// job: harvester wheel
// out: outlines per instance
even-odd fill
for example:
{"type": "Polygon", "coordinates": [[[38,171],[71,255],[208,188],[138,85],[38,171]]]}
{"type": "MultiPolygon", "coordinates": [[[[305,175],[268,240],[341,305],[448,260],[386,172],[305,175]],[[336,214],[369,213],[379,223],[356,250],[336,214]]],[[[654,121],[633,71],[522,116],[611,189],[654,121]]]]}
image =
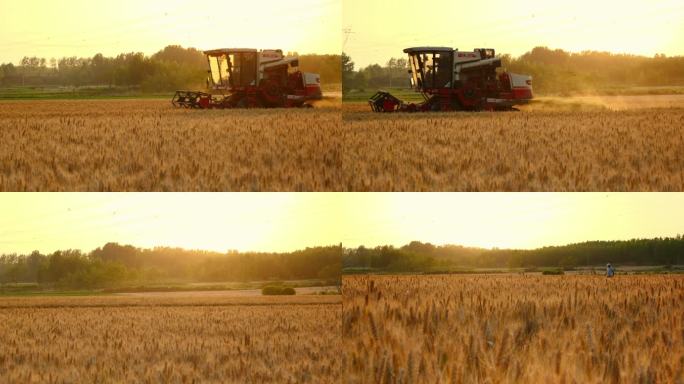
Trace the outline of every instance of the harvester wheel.
{"type": "Polygon", "coordinates": [[[258,97],[250,95],[251,96],[246,96],[241,98],[237,103],[236,107],[239,108],[245,108],[249,109],[254,108],[261,108],[263,104],[262,103],[259,99],[258,97]]]}
{"type": "Polygon", "coordinates": [[[240,102],[242,98],[239,94],[232,94],[228,96],[225,96],[221,102],[221,108],[238,108],[240,102]]]}
{"type": "Polygon", "coordinates": [[[283,97],[285,93],[284,89],[275,81],[267,79],[262,81],[260,85],[261,91],[261,95],[264,102],[267,106],[274,107],[280,107],[284,105],[284,101],[283,97]]]}
{"type": "Polygon", "coordinates": [[[463,108],[459,99],[457,98],[459,97],[453,97],[451,100],[451,110],[454,111],[461,111],[463,108]]]}
{"type": "Polygon", "coordinates": [[[253,96],[255,97],[250,97],[248,100],[248,108],[262,108],[264,107],[264,103],[262,101],[258,96],[253,96]]]}

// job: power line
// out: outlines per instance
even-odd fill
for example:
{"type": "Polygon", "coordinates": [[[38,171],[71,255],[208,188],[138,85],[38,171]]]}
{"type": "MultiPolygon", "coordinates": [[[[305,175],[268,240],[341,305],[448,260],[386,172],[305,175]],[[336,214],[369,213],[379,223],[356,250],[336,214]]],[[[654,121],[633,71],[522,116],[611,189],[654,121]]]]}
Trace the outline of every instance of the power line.
{"type": "Polygon", "coordinates": [[[346,27],[348,28],[343,28],[342,32],[344,33],[343,51],[345,47],[350,36],[350,35],[354,33],[350,27],[346,27]]]}

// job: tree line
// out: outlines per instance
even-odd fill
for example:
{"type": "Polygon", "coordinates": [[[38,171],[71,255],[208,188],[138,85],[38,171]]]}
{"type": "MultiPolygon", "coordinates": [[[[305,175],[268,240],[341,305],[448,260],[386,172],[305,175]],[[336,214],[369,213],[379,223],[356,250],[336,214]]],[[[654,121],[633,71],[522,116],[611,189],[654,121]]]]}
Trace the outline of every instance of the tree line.
{"type": "Polygon", "coordinates": [[[237,281],[311,279],[339,279],[342,269],[405,272],[444,270],[459,268],[536,268],[543,267],[566,268],[602,265],[609,263],[616,265],[679,265],[684,263],[684,236],[618,241],[592,241],[559,246],[551,246],[528,250],[510,249],[488,249],[455,245],[436,245],[415,241],[400,247],[389,246],[345,248],[341,245],[309,248],[283,253],[230,251],[226,253],[165,247],[147,249],[115,243],[108,243],[88,253],[73,249],[61,250],[46,254],[35,251],[29,254],[0,254],[0,283],[34,283],[50,287],[87,288],[115,287],[130,284],[144,284],[169,281],[218,282],[237,281]]]}
{"type": "Polygon", "coordinates": [[[450,245],[439,246],[415,241],[401,247],[383,246],[372,248],[360,247],[346,250],[343,262],[344,268],[403,272],[414,271],[423,271],[459,268],[533,268],[544,267],[567,268],[602,265],[609,263],[616,265],[676,265],[684,263],[684,236],[678,235],[673,237],[646,239],[635,239],[623,241],[594,241],[558,246],[551,246],[528,250],[510,249],[488,249],[450,245]]]}
{"type": "MultiPolygon", "coordinates": [[[[176,45],[171,45],[150,56],[139,52],[123,53],[113,57],[106,57],[99,53],[92,57],[69,57],[57,58],[24,57],[18,65],[11,63],[0,63],[0,86],[71,86],[75,87],[86,86],[133,87],[148,91],[172,91],[183,88],[202,89],[206,86],[208,63],[202,51],[194,48],[186,48],[176,45]]],[[[341,83],[340,55],[324,55],[308,54],[300,56],[300,68],[304,71],[320,73],[322,84],[341,83]]]]}
{"type": "MultiPolygon", "coordinates": [[[[559,49],[550,49],[546,47],[537,47],[518,57],[507,54],[499,54],[504,68],[514,73],[533,75],[533,88],[540,94],[588,93],[601,92],[608,92],[612,89],[641,86],[646,87],[684,85],[684,56],[667,57],[663,54],[658,54],[652,57],[592,51],[572,53],[559,49]]],[[[375,64],[356,69],[351,57],[343,53],[341,58],[343,70],[343,92],[391,87],[409,87],[408,63],[405,58],[392,58],[383,66],[375,64]]]]}
{"type": "Polygon", "coordinates": [[[245,252],[232,251],[224,253],[164,247],[146,249],[114,243],[109,243],[88,253],[77,250],[59,250],[49,254],[43,254],[37,251],[27,254],[0,254],[0,283],[36,283],[42,285],[75,288],[90,288],[113,287],[130,283],[143,284],[175,280],[202,282],[313,279],[339,279],[343,252],[341,246],[316,247],[285,253],[245,252]]]}

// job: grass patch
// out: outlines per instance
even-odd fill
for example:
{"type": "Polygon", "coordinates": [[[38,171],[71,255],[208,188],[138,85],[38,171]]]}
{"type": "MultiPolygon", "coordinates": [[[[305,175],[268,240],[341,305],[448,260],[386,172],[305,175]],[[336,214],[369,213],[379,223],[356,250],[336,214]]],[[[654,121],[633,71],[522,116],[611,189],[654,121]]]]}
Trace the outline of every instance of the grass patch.
{"type": "Polygon", "coordinates": [[[335,279],[307,279],[309,280],[265,281],[223,282],[206,283],[171,281],[152,283],[129,282],[125,284],[117,286],[93,288],[88,289],[75,287],[71,288],[55,285],[42,285],[35,283],[16,283],[0,284],[0,296],[67,296],[102,295],[122,293],[159,292],[196,292],[251,290],[257,290],[269,286],[284,288],[325,287],[341,285],[340,281],[335,279]]]}
{"type": "Polygon", "coordinates": [[[325,291],[320,291],[315,294],[319,295],[339,295],[342,293],[338,290],[323,290],[325,291]]]}
{"type": "MultiPolygon", "coordinates": [[[[138,87],[119,87],[97,86],[69,87],[71,86],[50,86],[46,87],[28,86],[18,86],[16,87],[0,87],[0,100],[67,100],[72,99],[77,100],[92,99],[167,99],[170,101],[174,93],[173,91],[161,92],[144,92],[138,87]]],[[[341,92],[341,84],[337,83],[325,84],[321,87],[323,92],[341,92]]]]}
{"type": "Polygon", "coordinates": [[[106,295],[106,293],[101,291],[89,290],[46,290],[16,291],[0,290],[0,296],[6,297],[8,296],[29,297],[52,296],[91,296],[106,295]]]}
{"type": "Polygon", "coordinates": [[[61,100],[74,99],[78,100],[87,99],[114,99],[147,98],[151,99],[168,98],[170,101],[174,92],[158,92],[150,93],[144,92],[137,88],[121,87],[14,87],[10,88],[0,88],[0,100],[61,100]]]}

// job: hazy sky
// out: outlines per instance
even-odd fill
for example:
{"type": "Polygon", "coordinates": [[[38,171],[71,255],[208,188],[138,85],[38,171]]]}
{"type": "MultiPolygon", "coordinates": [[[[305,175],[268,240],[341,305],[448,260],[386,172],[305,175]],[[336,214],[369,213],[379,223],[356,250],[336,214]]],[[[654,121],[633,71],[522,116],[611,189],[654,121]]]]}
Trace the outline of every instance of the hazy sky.
{"type": "Polygon", "coordinates": [[[205,49],[232,47],[275,48],[302,53],[339,53],[341,44],[341,0],[239,0],[205,0],[200,2],[179,0],[119,0],[113,1],[67,0],[52,1],[44,0],[0,0],[0,62],[17,62],[24,56],[54,57],[71,56],[93,57],[98,52],[112,57],[118,53],[140,51],[151,54],[170,44],[177,44],[205,49]]]}
{"type": "Polygon", "coordinates": [[[240,193],[234,194],[188,193],[1,193],[0,198],[0,253],[40,251],[73,248],[89,251],[111,241],[143,247],[162,245],[221,251],[232,250],[288,251],[311,246],[343,243],[347,247],[393,244],[399,246],[415,240],[440,244],[458,244],[483,247],[530,248],[591,240],[610,240],[643,237],[672,236],[684,232],[684,193],[629,193],[617,194],[595,193],[343,193],[240,193]]]}
{"type": "Polygon", "coordinates": [[[595,50],[639,54],[653,56],[656,52],[671,55],[684,55],[684,0],[628,0],[614,1],[580,0],[567,1],[545,0],[482,0],[474,1],[452,0],[411,1],[407,0],[344,0],[342,25],[353,32],[347,36],[344,50],[359,67],[374,63],[384,64],[390,57],[403,57],[402,48],[414,46],[448,46],[465,50],[481,47],[495,48],[499,52],[519,55],[541,45],[572,51],[595,50]]]}

